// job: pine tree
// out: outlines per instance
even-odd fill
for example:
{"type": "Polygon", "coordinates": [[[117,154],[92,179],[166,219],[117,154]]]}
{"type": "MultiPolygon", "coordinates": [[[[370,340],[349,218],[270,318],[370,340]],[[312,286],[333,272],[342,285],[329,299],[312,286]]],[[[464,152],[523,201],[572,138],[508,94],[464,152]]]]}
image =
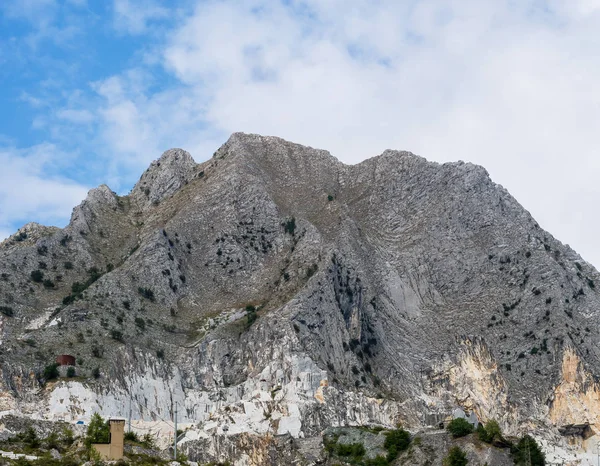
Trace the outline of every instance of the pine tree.
{"type": "Polygon", "coordinates": [[[94,413],[91,419],[87,429],[87,433],[85,441],[86,446],[89,448],[92,443],[110,443],[110,427],[108,421],[104,421],[98,413],[94,413]]]}

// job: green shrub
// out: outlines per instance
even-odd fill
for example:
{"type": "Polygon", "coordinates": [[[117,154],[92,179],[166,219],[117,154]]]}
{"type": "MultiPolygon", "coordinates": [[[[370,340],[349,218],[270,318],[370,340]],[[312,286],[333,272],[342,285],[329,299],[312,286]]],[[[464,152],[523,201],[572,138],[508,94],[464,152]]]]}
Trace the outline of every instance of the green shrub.
{"type": "Polygon", "coordinates": [[[88,286],[90,285],[99,279],[103,274],[102,270],[101,272],[97,267],[91,267],[88,271],[89,276],[90,276],[87,282],[88,282],[88,286]]]}
{"type": "Polygon", "coordinates": [[[351,444],[337,444],[336,449],[336,453],[338,456],[351,457],[354,459],[359,459],[363,457],[365,453],[365,449],[362,443],[353,443],[351,444]]]}
{"type": "Polygon", "coordinates": [[[112,329],[110,333],[111,338],[117,341],[123,342],[123,333],[115,329],[112,329]]]}
{"type": "Polygon", "coordinates": [[[459,446],[453,446],[449,451],[448,455],[444,458],[443,463],[444,466],[464,466],[468,464],[468,461],[465,453],[459,446]]]}
{"type": "Polygon", "coordinates": [[[91,349],[92,353],[93,356],[97,358],[102,358],[103,356],[103,348],[97,345],[93,345],[91,349]]]}
{"type": "Polygon", "coordinates": [[[69,261],[65,261],[63,265],[66,270],[70,270],[73,269],[73,263],[69,261]]]}
{"type": "Polygon", "coordinates": [[[410,443],[410,433],[402,429],[396,429],[386,433],[385,438],[384,447],[387,451],[387,460],[391,462],[396,458],[401,451],[405,451],[409,447],[410,443]]]}
{"type": "Polygon", "coordinates": [[[135,325],[143,331],[145,328],[146,324],[144,319],[139,317],[136,317],[135,320],[135,325]]]}
{"type": "Polygon", "coordinates": [[[485,432],[485,436],[488,440],[485,440],[479,436],[480,440],[488,443],[492,443],[496,441],[503,441],[503,438],[500,426],[499,426],[498,422],[492,419],[487,422],[484,427],[482,425],[478,426],[478,436],[480,431],[479,428],[483,427],[483,431],[485,432]]]}
{"type": "Polygon", "coordinates": [[[41,443],[39,439],[35,430],[31,426],[21,435],[21,440],[28,448],[34,449],[39,448],[41,443]]]}
{"type": "Polygon", "coordinates": [[[52,280],[48,279],[44,279],[43,282],[43,286],[46,288],[54,288],[55,286],[54,282],[52,280]]]}
{"type": "Polygon", "coordinates": [[[520,439],[517,445],[512,448],[511,451],[515,465],[520,466],[518,465],[545,466],[545,456],[535,440],[531,436],[527,435],[520,439]]]}
{"type": "Polygon", "coordinates": [[[46,438],[44,442],[47,449],[56,449],[56,450],[60,449],[60,443],[58,434],[55,432],[51,432],[46,438]]]}
{"type": "Polygon", "coordinates": [[[63,305],[68,305],[73,303],[76,299],[77,298],[73,295],[68,295],[64,297],[62,301],[63,305]]]}
{"type": "Polygon", "coordinates": [[[140,443],[140,440],[138,436],[135,432],[131,431],[127,432],[125,432],[124,437],[124,439],[129,441],[136,442],[140,443]]]}
{"type": "Polygon", "coordinates": [[[154,302],[155,300],[154,291],[149,288],[139,287],[138,290],[139,294],[144,298],[150,300],[148,301],[154,302]]]}
{"type": "Polygon", "coordinates": [[[141,443],[145,448],[152,449],[156,448],[156,439],[149,433],[145,433],[140,443],[141,443]]]}
{"type": "Polygon", "coordinates": [[[76,372],[75,368],[71,366],[72,367],[68,367],[67,372],[67,377],[71,378],[76,376],[76,372]]]}
{"type": "Polygon", "coordinates": [[[449,423],[447,427],[448,432],[455,438],[463,437],[473,432],[473,426],[469,422],[462,418],[456,418],[449,423]]]}
{"type": "Polygon", "coordinates": [[[257,309],[255,306],[251,305],[247,305],[246,307],[247,327],[248,328],[256,321],[257,317],[257,309]]]}
{"type": "Polygon", "coordinates": [[[284,224],[284,228],[285,232],[291,235],[295,234],[296,223],[295,222],[295,217],[291,217],[291,218],[287,220],[284,224]]]}
{"type": "Polygon", "coordinates": [[[158,359],[164,359],[164,350],[162,349],[160,349],[156,351],[156,355],[158,359]]]}
{"type": "Polygon", "coordinates": [[[86,284],[78,282],[74,282],[72,285],[72,292],[75,294],[79,294],[83,292],[87,288],[86,284]]]}
{"type": "Polygon", "coordinates": [[[14,311],[12,307],[6,306],[0,306],[0,313],[8,317],[12,317],[14,315],[14,311]]]}
{"type": "Polygon", "coordinates": [[[64,427],[61,433],[61,440],[65,445],[69,446],[73,444],[75,440],[74,434],[73,430],[69,427],[64,427]]]}
{"type": "Polygon", "coordinates": [[[58,366],[59,366],[56,362],[45,367],[43,373],[43,378],[47,381],[55,379],[59,377],[58,366]]]}
{"type": "Polygon", "coordinates": [[[339,435],[333,435],[331,438],[326,436],[323,437],[323,442],[325,450],[330,454],[334,454],[336,446],[339,435]]]}
{"type": "Polygon", "coordinates": [[[110,439],[110,428],[108,420],[104,421],[98,413],[94,413],[91,418],[90,422],[88,426],[85,440],[85,444],[89,449],[93,443],[109,443],[110,439]]]}
{"type": "Polygon", "coordinates": [[[593,280],[588,278],[587,277],[587,282],[589,287],[593,289],[595,289],[595,284],[593,280]]]}
{"type": "Polygon", "coordinates": [[[364,465],[367,466],[387,466],[391,463],[383,456],[379,455],[373,459],[367,459],[364,461],[364,465]]]}
{"type": "Polygon", "coordinates": [[[476,430],[476,433],[479,440],[486,443],[491,443],[491,440],[483,424],[479,424],[476,430]]]}
{"type": "Polygon", "coordinates": [[[100,371],[98,367],[97,367],[92,370],[92,376],[96,379],[100,378],[100,371]]]}
{"type": "Polygon", "coordinates": [[[44,273],[40,270],[35,270],[31,272],[30,276],[33,281],[37,283],[42,283],[44,277],[44,273]]]}

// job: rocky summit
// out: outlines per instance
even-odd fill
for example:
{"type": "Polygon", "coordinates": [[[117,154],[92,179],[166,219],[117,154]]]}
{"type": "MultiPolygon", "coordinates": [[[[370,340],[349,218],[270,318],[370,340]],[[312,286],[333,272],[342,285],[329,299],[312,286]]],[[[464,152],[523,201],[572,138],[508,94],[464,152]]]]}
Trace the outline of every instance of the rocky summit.
{"type": "MultiPolygon", "coordinates": [[[[482,422],[495,419],[507,436],[533,435],[543,447],[548,461],[585,462],[595,457],[600,421],[600,275],[591,265],[544,230],[504,188],[492,182],[484,168],[464,162],[437,164],[411,153],[391,150],[355,165],[345,165],[326,152],[271,137],[236,133],[207,161],[197,165],[187,151],[172,148],[151,164],[127,197],[118,195],[104,185],[90,191],[64,229],[28,224],[0,244],[0,415],[44,421],[87,422],[93,413],[129,418],[134,431],[154,433],[167,446],[177,410],[178,449],[196,462],[231,462],[236,465],[326,464],[327,431],[368,425],[377,444],[377,428],[403,428],[430,436],[459,409],[482,422]],[[58,378],[51,370],[59,355],[73,356],[68,375],[61,365],[58,378]]],[[[467,454],[483,463],[482,451],[475,448],[467,454]]]]}

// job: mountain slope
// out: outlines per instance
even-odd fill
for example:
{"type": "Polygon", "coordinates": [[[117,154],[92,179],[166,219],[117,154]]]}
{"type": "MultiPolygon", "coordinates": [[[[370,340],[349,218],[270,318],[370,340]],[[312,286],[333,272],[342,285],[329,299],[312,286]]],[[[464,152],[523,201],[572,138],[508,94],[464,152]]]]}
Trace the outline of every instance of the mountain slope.
{"type": "Polygon", "coordinates": [[[91,191],[63,231],[29,224],[0,245],[1,365],[0,411],[15,410],[33,417],[77,419],[99,409],[104,415],[125,415],[131,392],[134,422],[169,420],[177,403],[181,421],[193,427],[183,444],[193,445],[199,439],[246,433],[260,435],[289,433],[295,437],[314,437],[327,426],[401,423],[412,428],[435,426],[458,407],[474,411],[481,420],[496,418],[510,434],[531,431],[558,443],[558,426],[589,423],[594,431],[600,427],[599,411],[598,272],[548,233],[500,186],[493,183],[483,168],[464,163],[436,164],[407,152],[391,151],[349,167],[327,153],[274,138],[236,133],[208,161],[197,165],[187,152],[173,148],[150,166],[128,196],[119,197],[104,185],[91,191]],[[80,379],[40,385],[42,369],[59,354],[74,354],[80,379]]]}

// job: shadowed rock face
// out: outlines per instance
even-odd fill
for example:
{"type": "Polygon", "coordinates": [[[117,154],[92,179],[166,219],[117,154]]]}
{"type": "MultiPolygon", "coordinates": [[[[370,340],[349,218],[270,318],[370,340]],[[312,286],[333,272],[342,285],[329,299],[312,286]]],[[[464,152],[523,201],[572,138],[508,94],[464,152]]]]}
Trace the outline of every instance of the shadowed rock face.
{"type": "MultiPolygon", "coordinates": [[[[1,355],[0,408],[49,419],[86,417],[95,410],[107,415],[124,415],[132,392],[134,421],[170,419],[174,403],[179,403],[180,422],[195,426],[182,442],[192,445],[217,436],[284,434],[312,438],[329,426],[402,423],[415,429],[436,424],[459,405],[485,419],[496,418],[510,434],[528,430],[551,439],[562,425],[589,424],[598,431],[599,376],[599,272],[546,232],[502,187],[493,183],[483,168],[466,163],[435,164],[408,152],[391,151],[349,167],[327,153],[276,138],[236,133],[207,161],[199,165],[182,149],[169,150],[150,166],[128,196],[119,197],[104,185],[91,191],[62,231],[30,223],[0,245],[0,326],[1,355]],[[40,390],[41,370],[59,354],[76,355],[79,380],[52,382],[40,390]]],[[[210,458],[223,458],[216,442],[210,458]]]]}

